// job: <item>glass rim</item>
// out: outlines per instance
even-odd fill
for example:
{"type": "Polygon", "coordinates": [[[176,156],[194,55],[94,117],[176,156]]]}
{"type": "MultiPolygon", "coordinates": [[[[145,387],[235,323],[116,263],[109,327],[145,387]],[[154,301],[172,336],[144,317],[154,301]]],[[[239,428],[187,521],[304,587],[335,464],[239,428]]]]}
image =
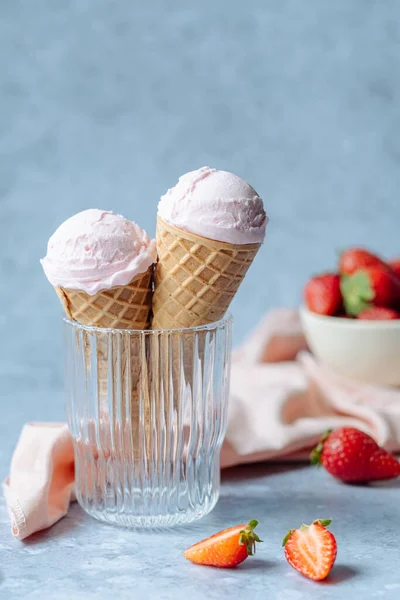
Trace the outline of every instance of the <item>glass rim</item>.
{"type": "Polygon", "coordinates": [[[168,333],[195,333],[205,331],[211,331],[224,328],[233,322],[233,318],[230,312],[227,312],[222,318],[214,322],[208,324],[190,327],[158,329],[146,329],[142,330],[138,329],[129,329],[107,328],[88,325],[63,317],[63,322],[68,325],[76,329],[92,332],[135,335],[152,335],[168,333]]]}

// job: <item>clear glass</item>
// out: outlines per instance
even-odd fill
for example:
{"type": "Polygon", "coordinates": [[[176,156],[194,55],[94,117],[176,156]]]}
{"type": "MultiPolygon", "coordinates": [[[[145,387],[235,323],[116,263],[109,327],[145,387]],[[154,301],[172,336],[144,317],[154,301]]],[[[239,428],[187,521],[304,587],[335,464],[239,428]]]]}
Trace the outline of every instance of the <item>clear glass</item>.
{"type": "Polygon", "coordinates": [[[206,326],[179,330],[145,331],[102,329],[65,320],[65,349],[67,402],[69,427],[74,441],[77,498],[83,509],[100,520],[132,527],[156,527],[187,523],[202,517],[211,511],[219,497],[220,475],[220,452],[226,429],[230,373],[231,337],[231,317],[206,326]]]}

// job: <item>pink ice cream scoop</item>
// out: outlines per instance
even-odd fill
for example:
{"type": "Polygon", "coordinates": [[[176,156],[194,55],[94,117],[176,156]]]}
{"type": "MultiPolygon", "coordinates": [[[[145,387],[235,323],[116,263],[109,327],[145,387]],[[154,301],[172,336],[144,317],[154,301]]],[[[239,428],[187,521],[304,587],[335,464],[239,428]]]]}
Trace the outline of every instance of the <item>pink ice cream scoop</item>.
{"type": "Polygon", "coordinates": [[[109,211],[89,209],[75,215],[64,222],[49,239],[46,257],[40,260],[47,278],[54,287],[82,290],[89,295],[94,295],[103,290],[118,286],[125,286],[135,277],[145,272],[158,259],[155,241],[150,239],[146,232],[135,223],[109,211]]]}
{"type": "Polygon", "coordinates": [[[161,198],[158,207],[158,215],[166,222],[176,227],[207,238],[234,244],[251,244],[263,242],[268,219],[264,210],[263,202],[257,193],[249,184],[239,177],[229,172],[204,167],[194,171],[190,172],[180,177],[178,183],[161,198]]]}

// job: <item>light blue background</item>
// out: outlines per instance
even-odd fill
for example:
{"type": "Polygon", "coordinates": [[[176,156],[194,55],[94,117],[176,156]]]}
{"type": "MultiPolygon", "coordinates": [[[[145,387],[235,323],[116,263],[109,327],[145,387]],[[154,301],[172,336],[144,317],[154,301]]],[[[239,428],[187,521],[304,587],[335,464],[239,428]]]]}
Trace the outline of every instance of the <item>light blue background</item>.
{"type": "Polygon", "coordinates": [[[37,261],[45,254],[47,239],[64,219],[88,207],[113,209],[137,221],[154,235],[157,200],[184,172],[205,165],[233,171],[248,180],[262,196],[271,221],[266,241],[232,307],[236,322],[234,339],[238,342],[270,306],[299,304],[303,282],[311,272],[333,267],[338,250],[349,244],[364,243],[388,256],[399,254],[400,189],[400,28],[400,3],[396,0],[271,0],[186,2],[110,0],[3,0],[0,9],[0,350],[1,401],[5,417],[0,424],[2,473],[6,472],[10,454],[23,421],[63,418],[60,306],[37,261]]]}

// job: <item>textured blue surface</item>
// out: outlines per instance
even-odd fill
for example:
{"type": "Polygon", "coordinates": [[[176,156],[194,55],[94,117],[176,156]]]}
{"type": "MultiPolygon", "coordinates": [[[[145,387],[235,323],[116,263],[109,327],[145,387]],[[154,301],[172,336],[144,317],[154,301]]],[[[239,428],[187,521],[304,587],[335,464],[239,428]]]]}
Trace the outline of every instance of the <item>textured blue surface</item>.
{"type": "MultiPolygon", "coordinates": [[[[111,208],[137,221],[153,234],[157,199],[182,173],[205,164],[231,170],[246,178],[262,195],[271,221],[267,240],[233,305],[236,342],[273,305],[297,305],[305,276],[333,264],[338,249],[353,242],[368,244],[388,255],[399,254],[400,123],[399,112],[400,2],[396,1],[256,0],[250,3],[205,0],[201,3],[71,0],[63,2],[3,0],[0,21],[0,365],[2,408],[0,466],[4,475],[19,431],[25,420],[63,419],[60,306],[38,263],[49,236],[65,217],[87,207],[111,208]]],[[[0,598],[136,598],[224,597],[233,589],[245,590],[255,598],[290,600],[343,597],[396,599],[400,597],[399,551],[388,515],[398,515],[398,488],[371,489],[345,488],[305,469],[278,473],[267,467],[253,475],[241,470],[240,483],[232,475],[224,484],[222,501],[205,523],[190,530],[150,537],[112,529],[86,519],[77,507],[52,532],[25,546],[10,539],[2,506],[0,598]],[[334,516],[340,546],[339,565],[333,584],[319,587],[298,578],[282,561],[279,540],[286,529],[317,514],[334,516]],[[195,569],[180,558],[182,548],[203,533],[249,516],[262,518],[266,543],[257,560],[235,573],[195,569]]]]}

